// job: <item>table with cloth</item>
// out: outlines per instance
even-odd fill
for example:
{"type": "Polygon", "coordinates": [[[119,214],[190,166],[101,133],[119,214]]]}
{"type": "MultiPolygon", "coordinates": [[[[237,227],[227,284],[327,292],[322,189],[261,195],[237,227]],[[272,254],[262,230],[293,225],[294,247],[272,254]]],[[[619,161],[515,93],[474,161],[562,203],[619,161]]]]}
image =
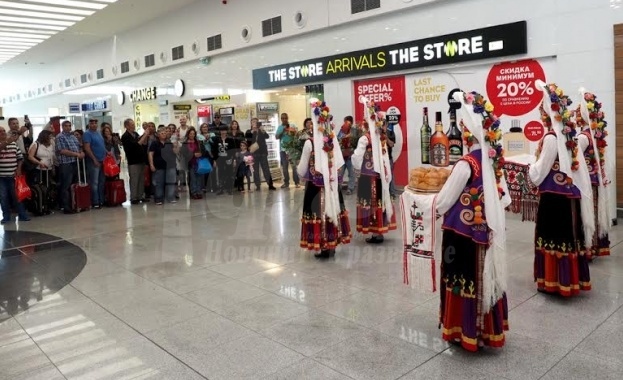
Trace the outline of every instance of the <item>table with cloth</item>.
{"type": "Polygon", "coordinates": [[[529,166],[535,162],[535,157],[532,155],[525,154],[505,158],[505,162],[503,168],[509,191],[512,202],[507,211],[522,215],[522,221],[536,221],[536,217],[539,201],[538,187],[533,186],[529,179],[529,166]]]}

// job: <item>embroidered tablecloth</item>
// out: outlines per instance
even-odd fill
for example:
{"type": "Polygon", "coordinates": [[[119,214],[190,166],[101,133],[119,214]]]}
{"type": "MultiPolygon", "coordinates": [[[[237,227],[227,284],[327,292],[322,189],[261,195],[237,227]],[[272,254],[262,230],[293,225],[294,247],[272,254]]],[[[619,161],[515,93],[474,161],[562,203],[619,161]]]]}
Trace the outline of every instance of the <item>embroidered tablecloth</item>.
{"type": "Polygon", "coordinates": [[[510,212],[522,215],[522,221],[536,221],[536,215],[538,210],[539,198],[538,188],[534,186],[530,183],[528,171],[529,171],[529,165],[534,162],[534,156],[528,155],[519,155],[506,158],[503,166],[503,170],[506,178],[512,203],[507,209],[510,212]]]}
{"type": "Polygon", "coordinates": [[[440,263],[442,236],[441,228],[442,218],[436,219],[436,200],[437,194],[428,194],[418,193],[406,188],[400,197],[401,219],[402,223],[404,255],[403,265],[404,271],[404,282],[419,291],[430,292],[436,291],[437,285],[437,267],[440,263]]]}

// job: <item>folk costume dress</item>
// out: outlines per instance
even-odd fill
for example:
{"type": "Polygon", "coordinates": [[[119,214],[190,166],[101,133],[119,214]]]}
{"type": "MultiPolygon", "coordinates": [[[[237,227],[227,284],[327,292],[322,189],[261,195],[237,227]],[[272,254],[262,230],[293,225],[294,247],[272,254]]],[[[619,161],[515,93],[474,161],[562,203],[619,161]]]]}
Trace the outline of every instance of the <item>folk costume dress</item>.
{"type": "Polygon", "coordinates": [[[572,123],[566,118],[561,118],[565,113],[569,100],[560,95],[556,95],[556,86],[550,87],[542,83],[537,85],[543,87],[544,99],[541,109],[545,123],[550,128],[539,144],[536,163],[530,166],[529,173],[530,181],[539,188],[540,200],[536,218],[534,275],[538,291],[559,294],[566,297],[577,295],[583,290],[590,290],[591,286],[587,250],[591,244],[585,245],[585,236],[592,237],[594,232],[594,218],[592,192],[588,171],[583,159],[572,156],[573,152],[568,149],[568,134],[573,135],[572,123]]]}
{"type": "Polygon", "coordinates": [[[331,148],[324,140],[325,135],[331,134],[329,121],[323,123],[319,121],[319,116],[312,113],[314,126],[313,138],[306,140],[297,169],[299,176],[306,182],[301,223],[301,232],[300,247],[312,251],[322,251],[318,257],[325,257],[333,253],[338,244],[348,244],[351,239],[350,223],[341,190],[341,178],[339,178],[337,169],[344,164],[337,139],[333,136],[332,155],[331,159],[324,147],[331,148]]]}
{"type": "Polygon", "coordinates": [[[607,186],[609,182],[607,178],[604,158],[606,145],[605,139],[607,135],[605,131],[606,124],[600,103],[596,101],[595,95],[590,93],[581,93],[582,99],[579,109],[579,113],[576,113],[578,125],[584,128],[578,137],[579,152],[583,152],[585,161],[589,172],[593,195],[593,206],[595,218],[595,232],[592,237],[591,246],[588,252],[589,260],[597,256],[610,256],[610,243],[608,234],[611,227],[612,216],[609,201],[607,186]]]}
{"type": "Polygon", "coordinates": [[[395,212],[389,190],[392,177],[390,163],[386,145],[386,138],[381,129],[376,126],[378,120],[383,120],[384,116],[366,101],[364,107],[367,111],[365,125],[369,126],[367,132],[358,140],[358,144],[351,158],[353,167],[360,172],[357,191],[357,208],[356,227],[357,231],[363,234],[373,234],[373,237],[365,241],[378,243],[383,241],[382,235],[397,229],[395,212]]]}
{"type": "MultiPolygon", "coordinates": [[[[464,120],[474,139],[469,153],[456,163],[451,174],[438,195],[437,212],[444,217],[442,225],[443,235],[441,257],[440,310],[440,325],[443,339],[461,346],[468,351],[476,351],[483,346],[499,348],[505,344],[505,333],[508,329],[508,310],[506,294],[507,281],[504,207],[511,203],[505,180],[497,182],[493,167],[496,163],[489,158],[489,143],[483,144],[488,147],[482,150],[477,138],[485,141],[482,127],[483,115],[474,112],[474,105],[466,103],[461,92],[456,98],[463,103],[464,120]]],[[[501,156],[501,145],[498,151],[501,156]]]]}

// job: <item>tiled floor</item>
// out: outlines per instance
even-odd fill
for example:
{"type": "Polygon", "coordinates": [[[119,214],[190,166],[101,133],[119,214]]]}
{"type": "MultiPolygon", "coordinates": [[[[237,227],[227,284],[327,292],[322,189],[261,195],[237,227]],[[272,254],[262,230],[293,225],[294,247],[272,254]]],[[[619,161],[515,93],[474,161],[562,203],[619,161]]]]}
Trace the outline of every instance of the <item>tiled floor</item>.
{"type": "MultiPolygon", "coordinates": [[[[591,264],[594,290],[571,300],[537,294],[531,279],[533,226],[508,215],[509,270],[510,331],[504,349],[469,353],[444,344],[437,326],[437,295],[423,293],[403,285],[400,231],[390,234],[382,246],[370,247],[357,234],[352,244],[339,248],[335,259],[320,261],[298,248],[303,190],[290,189],[273,192],[262,191],[232,198],[211,196],[206,200],[159,207],[152,205],[108,209],[71,216],[55,215],[36,219],[26,224],[5,226],[0,239],[4,249],[0,265],[1,294],[17,294],[8,311],[8,300],[0,300],[0,379],[344,379],[623,379],[623,245],[623,228],[613,228],[613,255],[591,264]],[[25,230],[47,234],[24,234],[25,230]],[[24,289],[28,295],[20,302],[24,289]]],[[[346,197],[352,211],[353,196],[346,197]]]]}

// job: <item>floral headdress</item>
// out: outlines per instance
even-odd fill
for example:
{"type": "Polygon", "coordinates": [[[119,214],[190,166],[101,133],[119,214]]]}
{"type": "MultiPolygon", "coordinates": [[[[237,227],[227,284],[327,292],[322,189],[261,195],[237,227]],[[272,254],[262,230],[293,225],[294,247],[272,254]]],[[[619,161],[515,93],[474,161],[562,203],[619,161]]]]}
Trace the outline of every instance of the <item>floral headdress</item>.
{"type": "MultiPolygon", "coordinates": [[[[568,107],[572,104],[571,99],[555,84],[550,84],[546,86],[546,90],[550,98],[551,104],[551,109],[555,114],[555,119],[563,124],[562,132],[566,139],[566,143],[565,144],[571,156],[571,171],[578,171],[579,163],[577,156],[578,152],[578,147],[576,139],[577,132],[575,123],[572,119],[572,114],[568,107]]],[[[542,120],[549,130],[552,126],[552,121],[547,110],[545,110],[544,103],[541,103],[540,110],[542,120]]]]}
{"type": "Polygon", "coordinates": [[[380,138],[382,149],[382,153],[385,154],[387,153],[387,135],[383,132],[382,128],[385,118],[385,113],[381,111],[379,106],[376,106],[374,102],[370,101],[367,104],[369,115],[371,120],[374,121],[377,134],[380,138]]]}
{"type": "Polygon", "coordinates": [[[333,122],[332,124],[333,117],[330,113],[330,109],[324,101],[318,101],[312,104],[313,112],[318,118],[318,131],[323,134],[323,151],[327,153],[329,159],[328,161],[330,170],[333,166],[334,162],[334,138],[335,136],[333,122]]]}
{"type": "MultiPolygon", "coordinates": [[[[502,133],[500,126],[500,121],[494,113],[494,106],[481,95],[474,91],[473,92],[464,94],[465,103],[473,105],[474,113],[482,115],[482,123],[484,139],[487,146],[483,146],[483,154],[487,154],[491,161],[496,180],[498,191],[500,198],[505,194],[501,185],[503,178],[503,173],[502,168],[504,164],[503,149],[501,141],[502,133]]],[[[468,129],[462,119],[460,124],[464,131],[463,135],[469,148],[475,143],[475,137],[468,129]]]]}
{"type": "MultiPolygon", "coordinates": [[[[583,94],[589,113],[590,123],[590,127],[594,134],[597,147],[596,147],[599,154],[600,167],[605,169],[605,149],[607,146],[606,138],[608,134],[606,130],[607,126],[604,113],[602,110],[602,104],[596,100],[597,98],[594,94],[587,92],[583,94]]],[[[576,113],[576,122],[578,126],[583,127],[589,125],[587,121],[583,120],[581,113],[580,106],[578,106],[576,113]]]]}

